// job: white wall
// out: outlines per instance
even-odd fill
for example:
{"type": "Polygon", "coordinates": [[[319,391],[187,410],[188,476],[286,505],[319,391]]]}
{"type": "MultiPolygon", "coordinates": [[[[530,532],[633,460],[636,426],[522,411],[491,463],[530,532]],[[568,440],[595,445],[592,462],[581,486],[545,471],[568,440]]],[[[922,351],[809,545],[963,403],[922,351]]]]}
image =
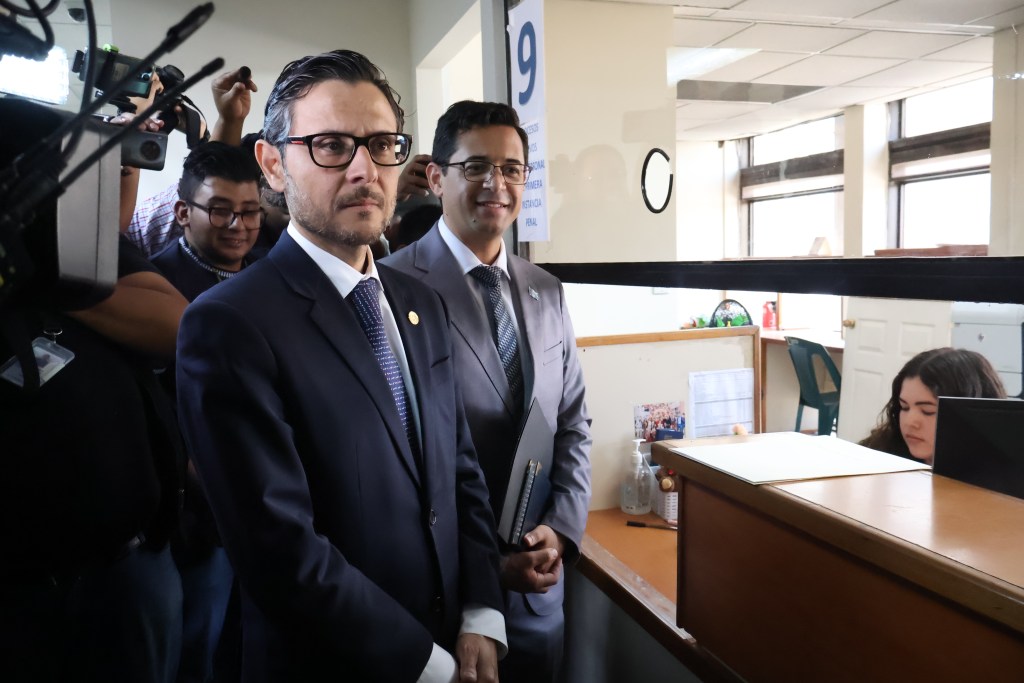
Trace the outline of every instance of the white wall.
{"type": "MultiPolygon", "coordinates": [[[[338,48],[352,49],[364,53],[382,69],[395,89],[406,98],[406,105],[412,101],[412,72],[410,54],[409,0],[381,0],[335,3],[312,0],[292,0],[285,5],[269,0],[217,0],[212,18],[178,49],[161,60],[161,64],[173,64],[189,75],[218,55],[226,60],[225,71],[244,65],[249,66],[260,91],[253,96],[253,108],[244,130],[253,133],[261,128],[266,97],[283,66],[294,59],[338,48]]],[[[161,41],[169,27],[181,19],[198,4],[192,0],[110,0],[114,42],[124,54],[141,58],[161,41]]],[[[140,183],[139,197],[143,198],[177,181],[186,150],[184,135],[176,133],[171,135],[166,167],[162,173],[145,172],[140,183]]],[[[211,127],[217,117],[207,79],[194,87],[188,94],[205,114],[211,127]]],[[[415,120],[407,121],[407,130],[414,130],[415,120]]]]}

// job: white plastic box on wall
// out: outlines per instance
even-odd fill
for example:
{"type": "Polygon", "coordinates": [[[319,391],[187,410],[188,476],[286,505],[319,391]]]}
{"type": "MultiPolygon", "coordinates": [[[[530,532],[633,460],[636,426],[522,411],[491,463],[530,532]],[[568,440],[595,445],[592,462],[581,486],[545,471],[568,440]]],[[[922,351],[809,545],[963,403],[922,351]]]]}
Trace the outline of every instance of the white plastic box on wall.
{"type": "Polygon", "coordinates": [[[1022,362],[1024,358],[1024,305],[975,302],[953,302],[952,307],[952,325],[951,343],[953,347],[975,351],[986,357],[1000,375],[1009,396],[1020,396],[1022,391],[1022,362]]]}

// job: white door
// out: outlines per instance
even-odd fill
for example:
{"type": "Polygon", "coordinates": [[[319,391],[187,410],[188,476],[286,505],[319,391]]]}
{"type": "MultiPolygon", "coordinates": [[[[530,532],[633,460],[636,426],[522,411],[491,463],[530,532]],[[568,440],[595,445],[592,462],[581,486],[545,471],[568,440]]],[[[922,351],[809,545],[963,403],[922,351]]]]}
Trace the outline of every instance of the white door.
{"type": "Polygon", "coordinates": [[[891,394],[892,380],[907,361],[921,351],[951,345],[951,303],[947,301],[919,301],[850,297],[848,301],[846,318],[844,322],[845,343],[838,429],[838,437],[855,442],[867,436],[891,394]]]}

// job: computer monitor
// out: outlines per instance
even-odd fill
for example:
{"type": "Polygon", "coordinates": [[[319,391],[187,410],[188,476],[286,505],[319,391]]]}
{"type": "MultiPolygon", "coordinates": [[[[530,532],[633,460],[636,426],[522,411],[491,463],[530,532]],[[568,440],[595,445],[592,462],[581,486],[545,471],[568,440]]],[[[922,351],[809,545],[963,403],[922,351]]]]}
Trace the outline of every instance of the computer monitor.
{"type": "Polygon", "coordinates": [[[1013,399],[997,399],[950,397],[939,397],[933,469],[933,473],[1020,498],[1024,498],[1024,401],[1013,399]]]}

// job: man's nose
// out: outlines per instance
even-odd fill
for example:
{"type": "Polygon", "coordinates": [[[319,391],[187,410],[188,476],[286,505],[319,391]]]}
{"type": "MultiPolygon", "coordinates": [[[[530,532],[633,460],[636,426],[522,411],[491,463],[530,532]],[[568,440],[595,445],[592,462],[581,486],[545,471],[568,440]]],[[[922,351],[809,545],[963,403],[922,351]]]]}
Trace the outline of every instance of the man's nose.
{"type": "Polygon", "coordinates": [[[371,156],[368,149],[365,145],[359,145],[355,151],[353,157],[346,170],[346,179],[349,181],[374,182],[378,176],[378,168],[371,156]]]}
{"type": "Polygon", "coordinates": [[[507,184],[502,173],[498,167],[494,167],[489,177],[484,180],[484,185],[497,190],[499,187],[503,187],[507,184]]]}

